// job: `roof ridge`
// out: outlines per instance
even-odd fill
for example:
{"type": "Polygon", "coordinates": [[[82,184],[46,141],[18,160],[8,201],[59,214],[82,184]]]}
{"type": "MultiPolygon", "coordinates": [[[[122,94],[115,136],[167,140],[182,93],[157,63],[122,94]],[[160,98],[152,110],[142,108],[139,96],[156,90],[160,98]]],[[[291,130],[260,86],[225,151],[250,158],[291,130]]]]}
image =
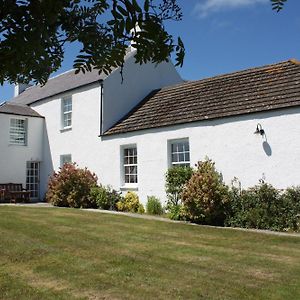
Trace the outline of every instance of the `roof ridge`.
{"type": "Polygon", "coordinates": [[[242,73],[253,72],[257,71],[258,70],[268,69],[268,68],[288,63],[292,63],[298,66],[300,66],[300,62],[296,59],[292,58],[290,59],[279,62],[265,65],[257,67],[252,67],[245,69],[244,69],[237,71],[220,74],[213,76],[195,80],[187,80],[184,82],[169,86],[164,87],[160,90],[166,91],[164,90],[168,90],[181,86],[191,84],[198,83],[202,81],[210,81],[212,80],[226,78],[235,76],[242,73]]]}
{"type": "Polygon", "coordinates": [[[300,62],[294,59],[291,59],[280,62],[247,69],[194,81],[189,81],[163,88],[156,93],[150,94],[145,98],[123,118],[104,133],[106,135],[119,134],[134,131],[188,123],[249,114],[253,113],[273,111],[274,110],[298,106],[300,108],[300,62]]]}
{"type": "MultiPolygon", "coordinates": [[[[77,69],[73,68],[72,69],[65,71],[61,73],[48,78],[47,82],[51,80],[66,74],[71,72],[75,72],[76,70],[77,69]]],[[[131,51],[127,53],[126,54],[124,58],[124,60],[130,57],[131,56],[130,53],[135,51],[131,51]]],[[[38,85],[33,85],[25,89],[27,90],[31,88],[37,87],[42,85],[40,84],[36,84],[38,85]]],[[[91,72],[95,71],[99,71],[99,69],[98,69],[94,67],[93,67],[91,71],[91,72]]],[[[110,74],[117,69],[116,67],[110,74]]]]}

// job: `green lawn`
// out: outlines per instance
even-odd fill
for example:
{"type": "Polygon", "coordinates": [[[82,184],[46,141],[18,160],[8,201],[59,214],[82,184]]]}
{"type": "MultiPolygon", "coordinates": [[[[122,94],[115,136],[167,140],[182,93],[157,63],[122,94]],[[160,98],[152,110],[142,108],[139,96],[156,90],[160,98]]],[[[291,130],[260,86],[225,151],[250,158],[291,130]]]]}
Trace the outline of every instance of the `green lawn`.
{"type": "Polygon", "coordinates": [[[234,230],[193,226],[132,218],[71,209],[45,208],[34,208],[4,206],[0,208],[0,299],[145,299],[300,299],[300,237],[286,237],[234,230]]]}

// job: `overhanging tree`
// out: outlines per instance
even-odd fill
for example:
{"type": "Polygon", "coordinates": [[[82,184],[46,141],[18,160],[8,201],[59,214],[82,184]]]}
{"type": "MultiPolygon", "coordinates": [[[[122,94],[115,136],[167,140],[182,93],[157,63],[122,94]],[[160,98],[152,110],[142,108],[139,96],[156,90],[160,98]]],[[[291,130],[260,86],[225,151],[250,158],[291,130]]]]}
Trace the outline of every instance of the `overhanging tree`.
{"type": "Polygon", "coordinates": [[[177,21],[182,19],[182,13],[175,0],[143,0],[141,5],[135,0],[0,0],[0,85],[6,81],[13,83],[27,83],[31,81],[44,84],[48,79],[51,73],[59,69],[64,57],[64,47],[66,43],[79,42],[81,49],[74,62],[75,72],[81,72],[91,71],[93,67],[107,74],[114,68],[123,66],[125,54],[129,43],[137,50],[135,57],[137,63],[145,63],[149,61],[156,63],[170,60],[170,54],[175,53],[177,65],[182,65],[185,52],[184,46],[180,38],[176,39],[165,30],[165,21],[177,21]]]}
{"type": "Polygon", "coordinates": [[[278,13],[282,8],[283,10],[283,7],[286,1],[287,3],[287,0],[286,0],[271,0],[272,4],[273,11],[274,10],[276,10],[278,13]]]}

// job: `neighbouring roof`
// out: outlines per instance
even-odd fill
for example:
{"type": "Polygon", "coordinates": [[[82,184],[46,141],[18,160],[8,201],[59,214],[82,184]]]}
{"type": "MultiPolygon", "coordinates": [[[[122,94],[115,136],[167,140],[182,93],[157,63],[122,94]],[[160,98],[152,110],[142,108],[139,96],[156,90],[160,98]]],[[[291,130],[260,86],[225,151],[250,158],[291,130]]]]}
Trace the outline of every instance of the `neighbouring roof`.
{"type": "MultiPolygon", "coordinates": [[[[90,72],[82,73],[75,74],[75,70],[74,69],[49,79],[44,86],[38,85],[27,88],[26,90],[19,95],[11,99],[11,102],[13,102],[25,105],[29,105],[33,103],[55,95],[71,90],[106,79],[110,75],[106,75],[102,72],[99,76],[99,71],[95,69],[90,72]]],[[[124,59],[128,59],[134,52],[128,52],[124,59]]],[[[113,67],[112,72],[117,69],[113,67]]]]}
{"type": "Polygon", "coordinates": [[[8,114],[25,116],[36,117],[42,117],[41,115],[29,107],[29,106],[12,103],[6,102],[5,102],[0,105],[0,113],[8,114]]]}
{"type": "Polygon", "coordinates": [[[40,100],[71,90],[76,88],[102,80],[106,77],[104,74],[99,75],[97,70],[93,70],[92,72],[88,72],[84,74],[81,72],[75,75],[75,70],[71,70],[55,77],[49,79],[47,83],[43,86],[39,85],[33,86],[28,88],[23,92],[19,95],[11,99],[11,102],[17,103],[25,105],[29,105],[40,100]]]}
{"type": "Polygon", "coordinates": [[[300,62],[294,60],[290,60],[274,64],[245,70],[196,81],[191,81],[160,89],[152,92],[142,101],[127,115],[110,129],[103,134],[106,135],[124,133],[138,130],[154,128],[198,121],[265,111],[296,106],[300,106],[300,62]]]}

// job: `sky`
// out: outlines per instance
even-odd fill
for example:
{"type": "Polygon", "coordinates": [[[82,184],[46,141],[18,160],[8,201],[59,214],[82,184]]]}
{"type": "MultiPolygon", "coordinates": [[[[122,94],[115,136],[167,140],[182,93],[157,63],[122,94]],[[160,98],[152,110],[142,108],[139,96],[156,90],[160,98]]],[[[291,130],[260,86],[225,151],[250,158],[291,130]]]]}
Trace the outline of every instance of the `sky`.
{"type": "MultiPolygon", "coordinates": [[[[177,70],[185,80],[195,80],[258,66],[275,63],[293,58],[300,60],[300,0],[288,0],[283,10],[279,14],[272,10],[270,0],[177,0],[183,12],[183,20],[178,22],[170,22],[165,25],[170,33],[181,37],[185,45],[186,55],[183,67],[177,70]]],[[[68,45],[65,50],[65,59],[59,71],[52,75],[56,75],[72,68],[73,61],[78,51],[78,45],[68,45]]],[[[13,97],[13,86],[6,83],[0,87],[0,103],[13,97]]]]}

